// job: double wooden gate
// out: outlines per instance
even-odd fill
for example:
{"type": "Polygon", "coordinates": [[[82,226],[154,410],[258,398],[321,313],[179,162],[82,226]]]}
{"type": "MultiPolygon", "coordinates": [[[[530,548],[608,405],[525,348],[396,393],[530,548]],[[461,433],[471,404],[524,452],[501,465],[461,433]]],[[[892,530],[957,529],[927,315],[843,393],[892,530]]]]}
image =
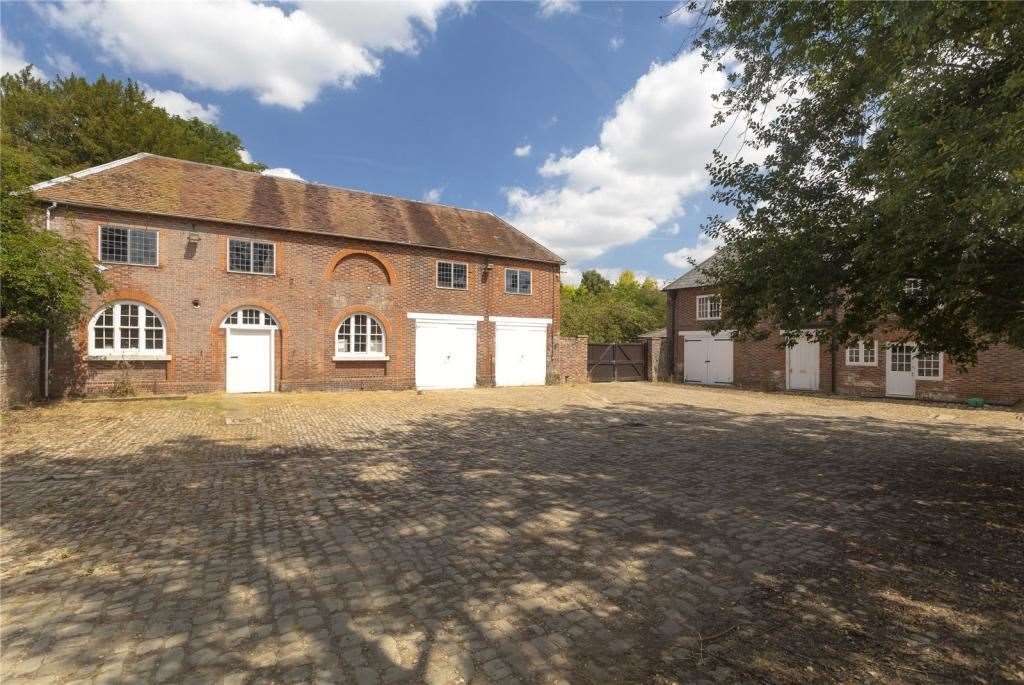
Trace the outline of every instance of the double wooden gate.
{"type": "Polygon", "coordinates": [[[588,374],[591,382],[632,381],[646,380],[646,344],[640,343],[608,344],[588,344],[588,374]]]}

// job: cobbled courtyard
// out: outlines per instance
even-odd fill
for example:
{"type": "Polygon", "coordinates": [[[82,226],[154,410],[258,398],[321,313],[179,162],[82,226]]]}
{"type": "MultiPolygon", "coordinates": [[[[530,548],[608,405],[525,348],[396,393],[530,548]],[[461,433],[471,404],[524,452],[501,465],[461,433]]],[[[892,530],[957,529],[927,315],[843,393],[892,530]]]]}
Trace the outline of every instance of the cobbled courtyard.
{"type": "Polygon", "coordinates": [[[8,683],[280,682],[451,683],[771,681],[988,682],[1024,680],[1024,422],[1019,412],[848,400],[640,383],[470,391],[212,396],[124,403],[67,403],[4,415],[2,457],[2,680],[8,683]]]}

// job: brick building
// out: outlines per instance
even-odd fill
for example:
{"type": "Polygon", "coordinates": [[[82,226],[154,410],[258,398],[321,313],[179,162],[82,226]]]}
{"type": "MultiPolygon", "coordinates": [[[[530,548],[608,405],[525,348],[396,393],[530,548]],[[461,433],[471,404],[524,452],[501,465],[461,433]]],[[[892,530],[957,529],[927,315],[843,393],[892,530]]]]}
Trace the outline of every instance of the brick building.
{"type": "Polygon", "coordinates": [[[834,352],[826,345],[803,339],[787,350],[778,331],[772,331],[767,339],[758,341],[734,341],[729,330],[713,336],[707,329],[710,322],[720,317],[722,302],[701,271],[706,261],[665,287],[669,300],[668,330],[672,339],[670,367],[676,379],[685,382],[728,385],[766,390],[804,390],[870,397],[898,397],[945,401],[962,401],[975,396],[996,404],[1013,404],[1024,398],[1024,350],[1003,345],[996,346],[979,354],[978,365],[961,372],[940,353],[918,354],[914,343],[887,344],[898,339],[897,332],[878,332],[877,340],[834,352]]]}
{"type": "Polygon", "coordinates": [[[560,258],[493,214],[331,187],[146,154],[141,154],[33,186],[33,191],[44,208],[46,228],[86,243],[112,288],[90,299],[88,314],[70,340],[56,342],[52,353],[51,392],[58,395],[99,392],[124,383],[142,392],[250,392],[299,389],[428,388],[543,384],[553,366],[558,326],[560,258]]]}

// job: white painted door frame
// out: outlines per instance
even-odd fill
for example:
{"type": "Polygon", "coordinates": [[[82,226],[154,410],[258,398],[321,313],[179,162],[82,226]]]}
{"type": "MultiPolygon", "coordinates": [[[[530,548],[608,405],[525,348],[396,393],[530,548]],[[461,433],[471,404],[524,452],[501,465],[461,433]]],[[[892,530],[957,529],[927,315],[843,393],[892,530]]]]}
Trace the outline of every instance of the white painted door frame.
{"type": "MultiPolygon", "coordinates": [[[[269,336],[269,387],[268,392],[274,392],[276,388],[276,378],[275,329],[271,328],[260,329],[246,328],[239,328],[239,333],[243,332],[247,335],[260,334],[269,336]]],[[[234,327],[230,325],[225,325],[225,392],[247,392],[232,390],[229,386],[231,378],[231,369],[232,347],[231,340],[234,327]]]]}
{"type": "MultiPolygon", "coordinates": [[[[820,365],[821,351],[819,342],[808,340],[804,337],[798,341],[797,345],[786,348],[786,390],[820,391],[820,365]]],[[[815,329],[807,329],[802,332],[806,335],[815,333],[815,329]]]]}
{"type": "Polygon", "coordinates": [[[732,330],[724,330],[713,336],[709,331],[681,331],[677,334],[683,338],[683,372],[684,382],[693,382],[712,385],[726,385],[734,382],[734,346],[732,330]],[[691,358],[694,351],[698,354],[699,362],[691,358]],[[691,343],[691,354],[687,354],[687,343],[691,343]]]}
{"type": "MultiPolygon", "coordinates": [[[[410,312],[407,316],[414,321],[414,371],[416,388],[428,389],[461,388],[475,387],[478,349],[478,323],[483,320],[484,316],[410,312]],[[426,348],[420,344],[438,336],[430,333],[442,332],[446,330],[471,331],[472,343],[469,353],[472,364],[472,373],[465,383],[460,379],[454,383],[447,384],[440,381],[443,363],[439,355],[446,354],[444,348],[426,348]]],[[[448,352],[446,359],[450,359],[452,353],[448,352]]],[[[455,339],[459,340],[460,336],[456,334],[455,339]]]]}
{"type": "Polygon", "coordinates": [[[903,343],[886,345],[885,370],[885,396],[911,398],[916,397],[916,376],[914,366],[916,359],[917,346],[913,343],[903,343]],[[893,355],[894,347],[903,347],[909,352],[904,355],[904,351],[900,350],[901,358],[895,360],[901,367],[906,365],[906,370],[893,371],[894,362],[893,355]]]}
{"type": "Polygon", "coordinates": [[[495,345],[494,362],[495,386],[507,386],[543,385],[547,378],[547,329],[553,320],[549,318],[539,318],[492,316],[487,319],[495,324],[495,345]],[[539,350],[526,347],[540,344],[539,350]],[[510,350],[507,346],[514,346],[510,350]]]}

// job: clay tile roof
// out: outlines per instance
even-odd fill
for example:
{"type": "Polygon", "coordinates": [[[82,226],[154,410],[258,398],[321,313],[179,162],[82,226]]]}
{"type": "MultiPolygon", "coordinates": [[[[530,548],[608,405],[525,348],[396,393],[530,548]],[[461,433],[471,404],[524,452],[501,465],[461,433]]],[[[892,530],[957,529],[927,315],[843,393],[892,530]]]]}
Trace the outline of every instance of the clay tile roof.
{"type": "Polygon", "coordinates": [[[561,264],[564,260],[492,213],[421,202],[266,175],[142,153],[32,186],[36,198],[66,204],[279,229],[334,234],[338,236],[561,264]]]}

